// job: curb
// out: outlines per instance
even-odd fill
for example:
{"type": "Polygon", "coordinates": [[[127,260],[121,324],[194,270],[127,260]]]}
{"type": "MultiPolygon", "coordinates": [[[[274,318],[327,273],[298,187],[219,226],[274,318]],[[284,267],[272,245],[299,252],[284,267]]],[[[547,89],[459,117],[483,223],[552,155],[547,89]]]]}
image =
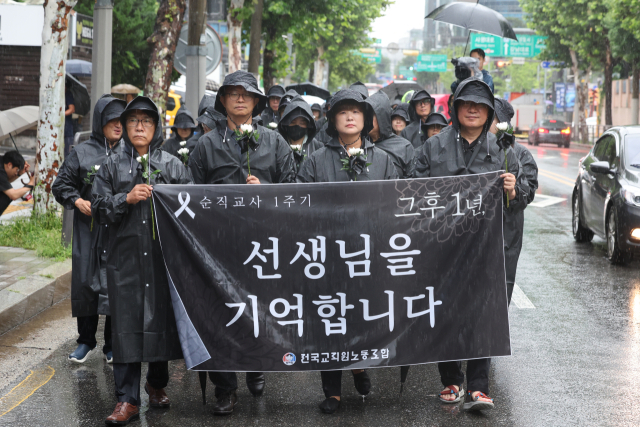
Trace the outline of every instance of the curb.
{"type": "Polygon", "coordinates": [[[70,296],[71,284],[71,258],[62,262],[53,264],[27,277],[0,291],[0,335],[19,325],[53,305],[70,296]]]}

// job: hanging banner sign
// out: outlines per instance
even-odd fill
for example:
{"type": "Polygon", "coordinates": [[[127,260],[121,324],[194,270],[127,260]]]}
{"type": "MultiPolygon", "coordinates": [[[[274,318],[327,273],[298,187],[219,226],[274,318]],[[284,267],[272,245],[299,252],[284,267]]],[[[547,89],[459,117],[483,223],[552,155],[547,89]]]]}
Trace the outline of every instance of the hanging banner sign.
{"type": "Polygon", "coordinates": [[[411,180],[267,185],[155,185],[153,194],[157,226],[172,295],[172,301],[186,364],[189,369],[219,371],[291,371],[349,369],[417,364],[510,355],[510,347],[502,229],[503,190],[499,172],[476,175],[411,180]]]}

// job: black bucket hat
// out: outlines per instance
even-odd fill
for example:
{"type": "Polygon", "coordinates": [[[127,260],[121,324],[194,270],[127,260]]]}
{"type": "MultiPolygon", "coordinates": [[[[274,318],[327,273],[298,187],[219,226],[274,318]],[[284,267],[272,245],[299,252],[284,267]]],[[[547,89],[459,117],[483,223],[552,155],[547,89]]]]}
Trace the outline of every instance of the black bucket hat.
{"type": "Polygon", "coordinates": [[[353,90],[359,93],[363,96],[364,99],[366,99],[370,96],[367,88],[362,82],[358,81],[350,85],[349,89],[353,90]]]}
{"type": "Polygon", "coordinates": [[[339,135],[334,123],[336,112],[339,106],[347,103],[360,105],[364,112],[364,126],[361,133],[363,139],[368,136],[369,132],[373,129],[373,118],[374,112],[370,105],[364,101],[362,94],[350,89],[345,89],[337,92],[333,97],[331,103],[331,108],[327,114],[328,123],[326,132],[330,136],[335,138],[339,135]]]}
{"type": "Polygon", "coordinates": [[[436,112],[429,115],[425,123],[425,126],[437,125],[448,126],[448,122],[445,116],[441,113],[436,112]]]}
{"type": "Polygon", "coordinates": [[[285,90],[282,86],[278,85],[273,85],[269,90],[267,94],[267,97],[272,98],[270,97],[275,97],[282,98],[285,94],[285,90]]]}
{"type": "Polygon", "coordinates": [[[193,129],[197,127],[192,115],[187,109],[180,109],[176,114],[172,128],[183,129],[193,129]]]}
{"type": "Polygon", "coordinates": [[[497,117],[499,123],[505,122],[510,123],[515,113],[513,108],[510,103],[506,100],[501,98],[495,98],[494,102],[495,106],[495,113],[497,117]]]}
{"type": "Polygon", "coordinates": [[[158,110],[156,104],[149,98],[145,96],[138,96],[129,102],[120,117],[121,124],[126,127],[126,119],[129,114],[136,110],[144,111],[150,115],[156,123],[156,125],[160,124],[158,110]]]}
{"type": "Polygon", "coordinates": [[[323,108],[317,103],[315,103],[311,105],[311,110],[314,111],[322,112],[323,110],[323,108]]]}
{"type": "Polygon", "coordinates": [[[239,70],[226,76],[216,96],[215,103],[215,110],[226,116],[227,112],[220,99],[225,93],[229,86],[241,86],[248,92],[254,94],[259,100],[252,113],[252,117],[259,115],[263,111],[267,104],[268,99],[258,87],[258,83],[254,75],[243,70],[239,70]]]}
{"type": "Polygon", "coordinates": [[[392,111],[391,116],[392,120],[394,116],[396,116],[400,117],[405,120],[407,124],[411,122],[409,114],[409,104],[407,103],[399,103],[396,108],[392,111]]]}

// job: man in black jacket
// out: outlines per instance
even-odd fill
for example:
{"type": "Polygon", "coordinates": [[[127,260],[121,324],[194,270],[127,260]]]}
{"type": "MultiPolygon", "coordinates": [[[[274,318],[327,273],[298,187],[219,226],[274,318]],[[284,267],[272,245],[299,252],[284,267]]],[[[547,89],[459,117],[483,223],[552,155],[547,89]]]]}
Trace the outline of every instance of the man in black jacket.
{"type": "MultiPolygon", "coordinates": [[[[237,71],[226,76],[215,99],[215,110],[227,119],[214,122],[214,129],[201,137],[189,160],[189,165],[196,184],[239,184],[286,183],[295,181],[295,170],[292,150],[284,139],[276,132],[263,127],[253,121],[253,117],[257,116],[265,107],[267,99],[259,89],[255,76],[244,71],[237,71]],[[251,130],[252,137],[239,136],[236,131],[241,132],[243,126],[251,130]]],[[[237,376],[235,372],[209,372],[210,379],[216,386],[215,394],[218,400],[213,409],[214,414],[219,415],[231,414],[237,401],[237,376]]],[[[249,390],[255,395],[262,395],[265,382],[263,372],[247,373],[246,379],[249,390]]]]}
{"type": "Polygon", "coordinates": [[[99,314],[107,315],[105,321],[103,354],[109,364],[113,361],[112,353],[111,320],[106,289],[106,272],[107,226],[100,224],[92,213],[91,198],[91,190],[95,174],[107,159],[121,151],[121,140],[123,132],[120,116],[126,106],[125,102],[107,94],[99,99],[94,107],[92,135],[89,140],[78,145],[67,156],[52,187],[52,191],[58,202],[67,209],[74,211],[73,223],[71,304],[72,316],[77,318],[79,337],[77,341],[78,347],[68,357],[71,362],[84,363],[97,345],[96,336],[99,314]]]}
{"type": "Polygon", "coordinates": [[[190,112],[185,108],[181,108],[177,113],[174,120],[174,125],[170,128],[174,134],[171,138],[168,139],[162,144],[161,149],[178,158],[182,158],[178,152],[182,148],[187,148],[187,141],[192,137],[197,126],[190,112]]]}
{"type": "Polygon", "coordinates": [[[262,125],[266,127],[271,123],[278,123],[281,117],[278,112],[281,99],[285,95],[285,91],[283,87],[279,85],[273,85],[269,90],[267,94],[268,100],[268,104],[261,114],[262,125]]]}
{"type": "Polygon", "coordinates": [[[401,133],[402,137],[410,141],[416,150],[419,150],[427,138],[426,135],[426,131],[425,122],[433,110],[435,101],[426,90],[419,90],[412,95],[409,107],[409,116],[413,119],[415,116],[416,120],[411,122],[401,133]]]}
{"type": "Polygon", "coordinates": [[[298,96],[290,101],[282,116],[277,129],[282,136],[290,145],[293,151],[295,166],[297,172],[301,165],[311,154],[325,146],[321,142],[317,141],[314,137],[316,133],[316,124],[310,108],[308,104],[302,97],[298,96]]]}

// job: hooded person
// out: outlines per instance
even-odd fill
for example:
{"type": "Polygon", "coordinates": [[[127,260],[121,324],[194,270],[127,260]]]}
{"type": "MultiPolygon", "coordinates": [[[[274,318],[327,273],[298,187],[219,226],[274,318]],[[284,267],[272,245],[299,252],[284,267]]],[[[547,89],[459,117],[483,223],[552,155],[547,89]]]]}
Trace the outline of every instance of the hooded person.
{"type": "Polygon", "coordinates": [[[323,111],[322,106],[319,105],[321,104],[315,103],[311,105],[311,109],[313,113],[316,123],[321,120],[323,115],[323,111]]]}
{"type": "MultiPolygon", "coordinates": [[[[489,87],[482,80],[468,79],[459,84],[453,103],[454,107],[451,111],[452,124],[426,141],[416,154],[414,177],[419,178],[478,174],[505,169],[505,155],[507,159],[509,172],[501,175],[505,194],[504,209],[518,209],[528,191],[522,191],[519,186],[526,186],[522,180],[515,153],[510,149],[504,150],[498,145],[495,135],[489,132],[494,114],[494,97],[489,87]],[[510,200],[510,208],[506,208],[507,200],[510,200]]],[[[467,391],[463,409],[469,410],[493,409],[493,399],[489,398],[489,382],[490,358],[471,360],[467,362],[467,391]]],[[[442,403],[458,403],[463,393],[464,374],[461,369],[461,361],[450,361],[438,363],[442,383],[445,388],[440,394],[439,398],[442,403]]]]}
{"type": "Polygon", "coordinates": [[[190,172],[179,159],[159,149],[162,142],[162,123],[156,106],[148,97],[140,96],[129,102],[120,119],[124,130],[124,146],[119,153],[108,158],[95,176],[92,192],[91,210],[102,225],[108,226],[109,234],[107,253],[107,278],[109,301],[112,317],[113,365],[115,392],[118,403],[110,416],[105,420],[106,424],[123,425],[138,417],[140,404],[141,362],[148,362],[147,381],[144,388],[148,394],[150,407],[168,407],[170,402],[164,391],[169,379],[168,361],[183,358],[159,237],[155,231],[150,199],[154,184],[192,184],[190,172]],[[150,171],[159,171],[146,179],[142,156],[146,156],[150,171]]]}
{"type": "Polygon", "coordinates": [[[96,335],[100,313],[106,315],[104,335],[105,344],[102,350],[108,363],[112,362],[111,320],[106,289],[106,265],[107,229],[106,225],[100,225],[96,215],[92,215],[91,190],[95,174],[107,159],[121,151],[123,129],[119,119],[127,103],[106,93],[96,102],[93,115],[92,133],[90,139],[76,146],[65,159],[52,186],[52,191],[56,199],[65,209],[73,210],[71,301],[72,316],[77,318],[79,338],[76,350],[69,355],[69,360],[79,363],[84,363],[97,344],[96,335]]]}
{"type": "Polygon", "coordinates": [[[285,110],[278,127],[278,131],[289,144],[292,149],[295,163],[296,172],[299,170],[302,163],[310,155],[325,145],[314,139],[316,132],[316,125],[312,111],[308,104],[302,97],[298,96],[290,101],[285,110]]]}
{"type": "Polygon", "coordinates": [[[424,126],[426,129],[426,137],[427,139],[439,133],[443,129],[449,125],[449,124],[446,118],[442,113],[435,112],[430,114],[425,123],[424,126]]]}
{"type": "Polygon", "coordinates": [[[390,102],[387,95],[383,91],[379,91],[364,101],[373,109],[373,128],[368,135],[376,147],[385,151],[391,158],[401,179],[405,179],[412,176],[412,170],[414,153],[414,149],[411,143],[405,139],[395,134],[392,126],[390,102]]]}
{"type": "MultiPolygon", "coordinates": [[[[265,107],[268,98],[259,90],[256,78],[248,72],[239,70],[226,76],[217,94],[215,102],[215,110],[226,118],[215,123],[215,128],[200,139],[196,148],[190,156],[189,165],[196,184],[245,184],[289,183],[295,181],[295,169],[292,150],[279,133],[265,128],[253,122],[252,118],[259,114],[265,107]],[[251,130],[239,135],[242,126],[251,130]]],[[[217,401],[213,408],[213,414],[218,415],[231,414],[237,401],[237,376],[235,372],[209,372],[210,379],[215,384],[217,401]]],[[[261,395],[265,386],[264,373],[254,372],[246,375],[247,386],[253,395],[261,395]]]]}
{"type": "MultiPolygon", "coordinates": [[[[367,137],[373,126],[373,110],[362,98],[361,94],[349,89],[339,91],[334,95],[328,117],[328,133],[332,138],[327,145],[311,154],[302,165],[297,178],[298,182],[306,183],[313,182],[340,182],[397,179],[398,175],[391,159],[387,153],[374,145],[367,137]],[[343,163],[340,159],[349,159],[349,170],[343,170],[343,163]]],[[[326,398],[320,405],[321,412],[334,413],[340,405],[342,370],[321,371],[322,386],[326,398]]],[[[371,385],[367,372],[363,370],[352,370],[356,389],[362,396],[369,393],[371,385]]]]}
{"type": "Polygon", "coordinates": [[[370,96],[367,88],[362,82],[358,81],[349,86],[349,90],[350,89],[356,92],[360,93],[365,100],[370,96]]]}
{"type": "Polygon", "coordinates": [[[426,133],[426,128],[424,125],[428,117],[433,111],[435,101],[426,90],[421,90],[414,92],[409,103],[409,117],[412,118],[412,122],[402,131],[401,136],[411,142],[416,150],[417,150],[423,145],[427,138],[426,133]]]}
{"type": "Polygon", "coordinates": [[[192,153],[199,139],[205,134],[215,127],[215,123],[220,120],[225,120],[225,117],[215,110],[215,97],[205,94],[201,100],[198,109],[198,116],[196,120],[198,124],[193,136],[187,140],[187,148],[189,148],[190,153],[192,153]]]}
{"type": "Polygon", "coordinates": [[[273,85],[267,93],[268,103],[266,107],[260,115],[262,121],[261,125],[267,126],[271,123],[278,123],[281,117],[279,113],[278,113],[280,101],[285,96],[285,91],[283,87],[279,85],[273,85]]]}
{"type": "Polygon", "coordinates": [[[173,126],[171,128],[173,136],[164,142],[161,147],[162,150],[178,158],[182,158],[178,152],[182,148],[187,147],[187,141],[194,136],[194,133],[197,126],[191,113],[186,109],[181,108],[177,113],[175,117],[173,126]]]}
{"type": "Polygon", "coordinates": [[[392,126],[395,134],[400,136],[402,132],[407,126],[411,121],[408,109],[410,104],[404,103],[399,103],[393,111],[392,110],[391,116],[392,126]]]}
{"type": "Polygon", "coordinates": [[[503,99],[495,98],[495,117],[489,132],[496,134],[501,134],[500,139],[504,147],[510,146],[519,160],[522,173],[527,182],[528,190],[524,201],[517,210],[505,210],[504,219],[504,239],[505,261],[508,301],[510,302],[514,286],[518,261],[522,246],[524,221],[524,210],[534,199],[538,184],[538,167],[532,155],[525,146],[516,142],[514,136],[500,132],[497,127],[497,123],[505,123],[509,125],[514,115],[514,111],[509,102],[503,99]]]}

